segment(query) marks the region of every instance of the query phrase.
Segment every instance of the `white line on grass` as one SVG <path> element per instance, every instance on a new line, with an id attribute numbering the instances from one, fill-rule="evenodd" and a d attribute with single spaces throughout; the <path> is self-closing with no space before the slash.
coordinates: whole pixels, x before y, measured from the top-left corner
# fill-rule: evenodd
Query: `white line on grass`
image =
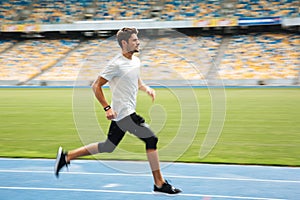
<path id="1" fill-rule="evenodd" d="M 262 179 L 242 178 L 219 177 L 199 176 L 185 176 L 171 175 L 167 175 L 165 176 L 171 178 L 191 179 L 195 179 L 216 180 L 240 181 L 263 182 L 284 183 L 300 183 L 300 180 L 288 180 Z M 116 173 L 106 173 L 86 172 L 61 172 L 60 174 L 81 175 L 89 175 L 110 176 L 125 176 L 138 177 L 136 176 L 143 177 L 152 177 L 152 175 L 150 174 L 136 174 Z M 41 171 L 21 170 L 0 170 L 0 173 L 28 173 L 33 174 L 31 173 L 48 174 L 54 174 L 54 172 L 52 171 Z"/>
<path id="2" fill-rule="evenodd" d="M 229 164 L 219 164 L 199 163 L 193 163 L 173 162 L 167 162 L 161 161 L 162 165 L 166 164 L 167 165 L 177 165 L 177 166 L 181 165 L 186 166 L 210 166 L 222 168 L 224 167 L 237 168 L 242 168 L 240 167 L 247 168 L 260 168 L 277 169 L 281 169 L 285 168 L 290 169 L 295 169 L 300 167 L 277 166 L 273 166 L 255 165 L 249 165 Z M 93 163 L 98 162 L 107 164 L 112 163 L 120 162 L 125 163 L 134 164 L 138 163 L 148 165 L 148 161 L 129 161 L 109 160 L 89 160 L 79 159 L 72 162 L 77 163 Z M 32 158 L 0 158 L 0 161 L 31 161 L 29 162 L 40 161 L 51 162 L 51 163 L 55 161 L 54 159 Z"/>
<path id="3" fill-rule="evenodd" d="M 95 190 L 91 189 L 65 188 L 47 188 L 27 187 L 14 187 L 0 186 L 0 189 L 11 190 L 26 190 L 45 191 L 61 191 L 80 192 L 85 192 L 104 193 L 113 193 L 126 194 L 145 195 L 153 195 L 153 193 L 151 192 L 142 192 L 130 191 L 110 190 Z M 177 194 L 178 196 L 195 197 L 202 197 L 219 198 L 223 198 L 240 199 L 259 200 L 284 200 L 282 199 L 269 198 L 253 197 L 233 196 L 215 195 L 195 194 L 188 194 L 180 193 L 182 194 Z"/>

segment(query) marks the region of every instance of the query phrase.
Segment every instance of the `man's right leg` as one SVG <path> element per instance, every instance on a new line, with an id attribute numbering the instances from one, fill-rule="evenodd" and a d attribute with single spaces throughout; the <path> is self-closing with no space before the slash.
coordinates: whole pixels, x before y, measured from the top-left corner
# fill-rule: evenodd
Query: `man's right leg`
<path id="1" fill-rule="evenodd" d="M 71 162 L 70 161 L 75 159 L 79 157 L 91 155 L 98 154 L 99 152 L 98 143 L 93 143 L 79 148 L 77 149 L 72 150 L 67 153 L 66 158 L 67 163 Z"/>
<path id="2" fill-rule="evenodd" d="M 71 150 L 67 155 L 67 162 L 71 162 L 70 161 L 79 157 L 101 153 L 105 153 L 103 152 L 109 153 L 113 152 L 124 136 L 125 132 L 120 129 L 117 125 L 115 121 L 112 121 L 109 130 L 108 136 L 105 142 L 95 143 L 90 144 L 83 147 L 77 148 L 79 149 Z"/>
<path id="3" fill-rule="evenodd" d="M 55 168 L 54 167 L 55 173 L 55 174 L 58 178 L 59 175 L 59 172 L 62 168 L 66 166 L 67 167 L 71 160 L 72 160 L 78 157 L 90 155 L 94 154 L 99 153 L 98 147 L 98 143 L 94 143 L 87 145 L 74 150 L 72 150 L 69 152 L 64 152 L 62 148 L 63 147 L 59 147 L 56 159 Z"/>
<path id="4" fill-rule="evenodd" d="M 70 161 L 82 156 L 93 155 L 99 153 L 107 152 L 109 153 L 113 152 L 116 147 L 120 142 L 126 133 L 120 129 L 117 125 L 115 121 L 112 121 L 109 130 L 108 136 L 105 142 L 95 143 L 90 144 L 70 151 L 65 153 L 65 151 L 64 153 L 61 147 L 60 147 L 57 155 L 55 167 L 55 173 L 58 178 L 59 172 L 63 167 L 69 165 Z"/>
<path id="5" fill-rule="evenodd" d="M 67 167 L 70 163 L 70 161 L 76 158 L 83 156 L 91 155 L 94 154 L 99 153 L 98 147 L 98 143 L 93 143 L 88 145 L 69 151 L 71 152 L 64 152 L 61 146 L 59 148 L 56 159 L 55 168 L 54 167 L 55 174 L 58 178 L 59 175 L 59 171 L 64 167 Z"/>

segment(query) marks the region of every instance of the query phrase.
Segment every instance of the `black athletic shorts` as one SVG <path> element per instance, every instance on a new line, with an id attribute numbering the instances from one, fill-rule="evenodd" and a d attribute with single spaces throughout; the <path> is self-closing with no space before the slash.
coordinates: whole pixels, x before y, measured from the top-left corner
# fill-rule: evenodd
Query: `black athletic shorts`
<path id="1" fill-rule="evenodd" d="M 149 140 L 152 141 L 153 137 L 156 141 L 157 139 L 155 135 L 145 122 L 144 118 L 143 118 L 135 113 L 132 114 L 124 118 L 119 121 L 111 121 L 111 124 L 109 129 L 108 136 L 107 140 L 114 145 L 117 146 L 120 142 L 124 136 L 127 131 L 131 133 L 146 143 L 146 144 L 149 143 Z M 150 144 L 150 147 L 145 146 L 147 147 L 145 148 L 152 148 L 156 149 L 156 142 L 154 146 Z"/>

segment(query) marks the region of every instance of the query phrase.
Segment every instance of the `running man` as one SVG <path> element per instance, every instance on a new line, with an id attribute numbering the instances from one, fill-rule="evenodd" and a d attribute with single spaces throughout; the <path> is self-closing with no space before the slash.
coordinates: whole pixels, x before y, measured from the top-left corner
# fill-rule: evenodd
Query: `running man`
<path id="1" fill-rule="evenodd" d="M 157 146 L 158 139 L 146 123 L 142 117 L 136 114 L 136 101 L 138 89 L 145 92 L 152 98 L 153 102 L 156 96 L 155 91 L 151 88 L 143 83 L 140 77 L 140 59 L 133 54 L 139 51 L 140 42 L 138 38 L 138 30 L 135 28 L 123 28 L 117 32 L 117 41 L 122 50 L 106 67 L 92 85 L 93 90 L 97 99 L 104 109 L 107 119 L 112 121 L 111 122 L 106 141 L 93 143 L 68 152 L 64 152 L 61 146 L 59 149 L 57 155 L 55 167 L 55 175 L 59 177 L 59 171 L 64 167 L 70 164 L 70 161 L 79 157 L 106 152 L 111 153 L 118 145 L 127 131 L 135 135 L 145 143 L 146 152 L 154 180 L 154 192 L 157 192 L 169 194 L 176 194 L 181 192 L 181 190 L 174 187 L 167 182 L 163 177 L 160 168 Z M 112 103 L 110 106 L 105 97 L 102 88 L 108 81 L 112 94 Z"/>

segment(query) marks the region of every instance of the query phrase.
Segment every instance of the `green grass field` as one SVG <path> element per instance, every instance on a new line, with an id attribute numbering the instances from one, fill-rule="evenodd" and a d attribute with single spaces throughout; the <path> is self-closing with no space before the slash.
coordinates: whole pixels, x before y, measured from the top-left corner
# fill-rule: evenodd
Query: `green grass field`
<path id="1" fill-rule="evenodd" d="M 188 99 L 181 102 L 174 94 L 174 90 L 180 90 L 180 94 L 184 94 L 186 89 L 157 89 L 157 99 L 154 104 L 146 94 L 140 93 L 138 97 L 138 103 L 137 112 L 145 117 L 147 121 L 158 130 L 160 152 L 168 148 L 169 142 L 178 136 L 182 142 L 191 141 L 188 148 L 177 141 L 175 152 L 169 151 L 169 156 L 162 156 L 162 160 L 169 161 L 252 164 L 300 166 L 300 88 L 260 88 L 252 89 L 248 88 L 238 89 L 226 89 L 226 117 L 222 133 L 216 145 L 209 155 L 203 159 L 199 159 L 199 150 L 210 123 L 211 111 L 211 103 L 208 89 L 194 89 L 200 112 L 200 121 L 199 125 L 191 123 L 189 128 L 185 122 L 182 130 L 186 132 L 186 137 L 176 135 L 181 123 L 181 105 L 185 106 L 191 103 Z M 1 137 L 0 148 L 0 157 L 55 158 L 58 146 L 62 145 L 67 150 L 82 146 L 82 137 L 85 141 L 104 140 L 104 134 L 95 134 L 92 130 L 86 129 L 86 134 L 78 134 L 73 117 L 73 89 L 7 89 L 1 88 L 0 93 L 0 102 L 1 108 L 0 117 L 1 121 L 0 128 Z M 96 158 L 109 159 L 145 160 L 144 144 L 137 139 L 128 134 L 114 153 L 97 155 Z M 105 119 L 104 113 L 97 102 L 95 102 L 97 121 L 105 133 L 110 122 Z M 166 116 L 161 124 L 150 116 Z M 189 130 L 197 130 L 196 138 L 190 138 Z M 109 100 L 110 92 L 106 88 L 105 92 Z M 176 154 L 181 151 L 180 157 Z M 198 112 L 195 107 L 194 112 Z"/>

